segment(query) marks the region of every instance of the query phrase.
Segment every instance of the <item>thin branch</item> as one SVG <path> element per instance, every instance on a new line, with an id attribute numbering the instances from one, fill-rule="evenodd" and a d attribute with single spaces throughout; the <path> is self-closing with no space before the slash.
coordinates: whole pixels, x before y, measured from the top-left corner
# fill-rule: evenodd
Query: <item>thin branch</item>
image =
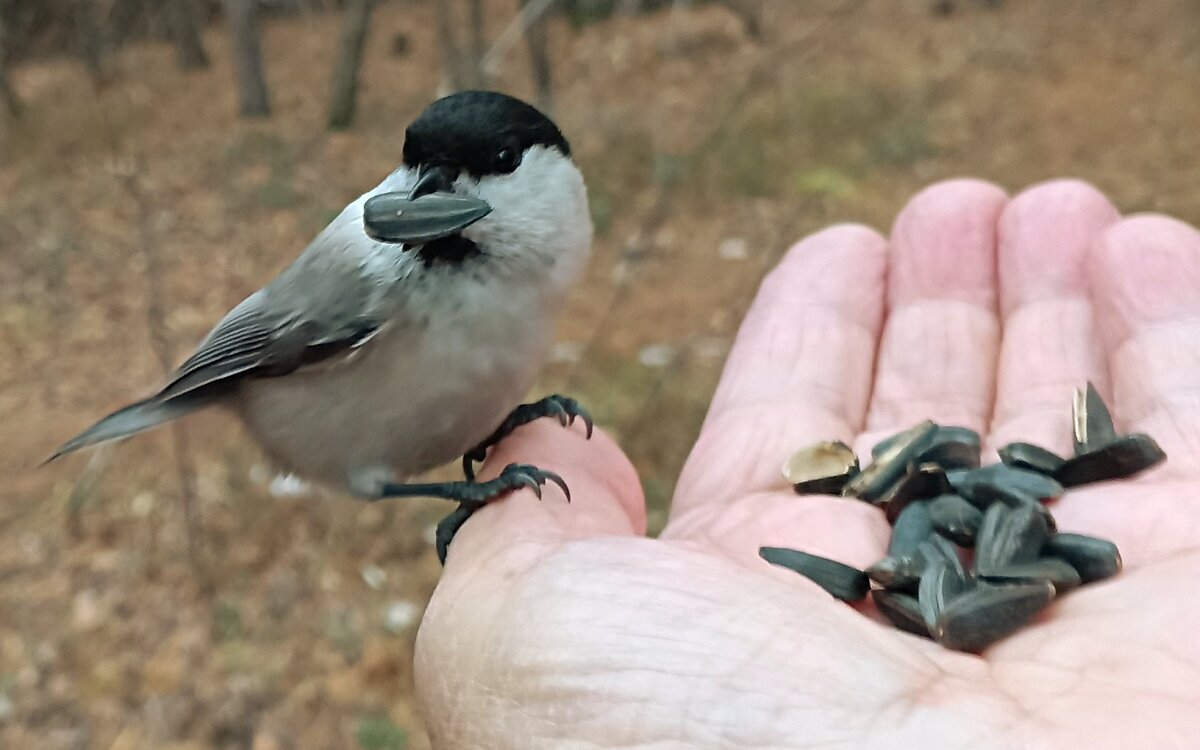
<path id="1" fill-rule="evenodd" d="M 520 11 L 505 28 L 489 50 L 483 57 L 479 67 L 489 75 L 497 75 L 499 65 L 517 43 L 524 37 L 528 29 L 542 17 L 558 0 L 529 0 L 522 4 Z"/>
<path id="2" fill-rule="evenodd" d="M 448 85 L 451 90 L 460 90 L 464 85 L 463 61 L 454 30 L 455 23 L 451 13 L 451 0 L 435 0 L 435 13 L 436 29 L 444 76 Z"/>
<path id="3" fill-rule="evenodd" d="M 144 262 L 146 290 L 146 320 L 152 346 L 165 374 L 173 370 L 173 357 L 163 300 L 166 296 L 164 275 L 152 225 L 153 218 L 149 200 L 140 186 L 136 165 L 125 163 L 117 171 L 126 191 L 136 206 L 139 243 Z M 203 554 L 200 524 L 197 512 L 195 469 L 191 457 L 187 435 L 182 424 L 173 421 L 170 426 L 182 508 L 188 557 L 199 586 L 206 593 L 212 593 L 213 583 Z"/>

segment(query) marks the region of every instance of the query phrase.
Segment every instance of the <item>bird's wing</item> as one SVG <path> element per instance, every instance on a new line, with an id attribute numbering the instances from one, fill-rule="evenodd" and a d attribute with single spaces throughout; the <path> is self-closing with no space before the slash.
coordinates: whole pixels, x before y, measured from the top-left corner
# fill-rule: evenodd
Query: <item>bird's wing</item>
<path id="1" fill-rule="evenodd" d="M 57 449 L 47 461 L 90 445 L 139 433 L 211 405 L 228 393 L 228 388 L 242 378 L 279 376 L 292 372 L 305 365 L 332 358 L 358 348 L 380 329 L 380 324 L 362 317 L 328 318 L 290 314 L 271 314 L 264 311 L 256 294 L 228 314 L 213 330 L 192 356 L 173 373 L 166 386 L 150 397 L 112 413 Z"/>
<path id="2" fill-rule="evenodd" d="M 273 377 L 288 374 L 303 366 L 345 354 L 361 346 L 379 330 L 381 322 L 362 316 L 330 317 L 283 312 L 269 312 L 255 295 L 248 299 L 229 313 L 212 331 L 193 354 L 176 370 L 155 399 L 169 400 L 211 385 L 246 377 Z"/>

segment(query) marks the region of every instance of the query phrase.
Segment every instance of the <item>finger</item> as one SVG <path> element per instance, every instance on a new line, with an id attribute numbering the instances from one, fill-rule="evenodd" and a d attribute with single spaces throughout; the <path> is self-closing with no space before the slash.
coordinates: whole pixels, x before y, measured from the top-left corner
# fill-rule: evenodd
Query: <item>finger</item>
<path id="1" fill-rule="evenodd" d="M 888 311 L 881 342 L 874 390 L 866 421 L 869 432 L 860 439 L 858 449 L 862 453 L 881 438 L 926 419 L 982 431 L 990 417 L 999 340 L 999 324 L 996 307 L 995 241 L 997 220 L 1006 202 L 1005 193 L 993 185 L 974 180 L 955 180 L 933 185 L 914 197 L 898 217 L 893 229 L 888 266 Z"/>
<path id="2" fill-rule="evenodd" d="M 518 548 L 521 553 L 505 555 L 507 561 L 529 565 L 565 541 L 595 536 L 644 534 L 646 520 L 643 496 L 635 470 L 615 442 L 599 428 L 589 441 L 580 430 L 564 429 L 551 420 L 539 420 L 522 427 L 495 447 L 480 475 L 481 482 L 493 478 L 509 463 L 529 464 L 561 476 L 571 490 L 570 504 L 553 484 L 543 489 L 543 499 L 539 501 L 532 490 L 524 489 L 492 502 L 473 515 L 459 531 L 451 544 L 445 571 L 446 576 L 465 573 L 496 558 L 499 552 Z"/>
<path id="3" fill-rule="evenodd" d="M 795 245 L 764 281 L 737 335 L 698 439 L 681 474 L 671 509 L 673 521 L 701 507 L 720 507 L 751 492 L 786 487 L 780 471 L 788 456 L 802 445 L 820 440 L 849 440 L 860 429 L 869 390 L 876 342 L 881 320 L 885 240 L 865 227 L 842 225 L 817 233 Z"/>
<path id="4" fill-rule="evenodd" d="M 1060 180 L 1033 187 L 1013 199 L 1000 218 L 998 233 L 998 279 L 1003 332 L 998 371 L 997 395 L 988 444 L 992 450 L 1012 441 L 1030 442 L 1069 456 L 1072 449 L 1071 405 L 1074 389 L 1090 380 L 1104 393 L 1108 392 L 1107 364 L 1094 322 L 1084 265 L 1090 247 L 1103 230 L 1120 218 L 1112 204 L 1095 188 L 1080 181 Z"/>
<path id="5" fill-rule="evenodd" d="M 1113 389 L 1112 408 L 1120 430 L 1147 432 L 1159 442 L 1169 458 L 1156 477 L 1194 477 L 1200 474 L 1200 233 L 1190 226 L 1168 217 L 1146 215 L 1125 219 L 1108 230 L 1096 243 L 1088 267 L 1098 321 L 1107 347 Z"/>

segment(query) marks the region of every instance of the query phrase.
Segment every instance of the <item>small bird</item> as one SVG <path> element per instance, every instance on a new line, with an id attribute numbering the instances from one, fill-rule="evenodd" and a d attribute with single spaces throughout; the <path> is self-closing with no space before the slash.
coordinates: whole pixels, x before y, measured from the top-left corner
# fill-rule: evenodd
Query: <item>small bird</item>
<path id="1" fill-rule="evenodd" d="M 511 464 L 494 481 L 475 482 L 473 463 L 516 427 L 545 416 L 557 417 L 564 427 L 580 419 L 591 436 L 592 421 L 575 400 L 555 395 L 530 404 L 520 403 L 543 363 L 557 312 L 587 266 L 593 232 L 584 180 L 558 127 L 534 107 L 496 91 L 463 91 L 435 101 L 406 129 L 402 164 L 373 189 L 348 205 L 281 274 L 233 308 L 155 394 L 114 412 L 60 447 L 48 461 L 89 445 L 133 435 L 210 406 L 227 407 L 239 417 L 273 463 L 283 470 L 368 500 L 405 496 L 436 496 L 459 502 L 459 508 L 438 525 L 437 546 L 441 561 L 457 529 L 484 503 L 526 485 L 541 496 L 540 486 L 551 480 L 570 495 L 561 477 L 533 466 Z M 462 456 L 467 481 L 406 485 L 409 478 Z"/>

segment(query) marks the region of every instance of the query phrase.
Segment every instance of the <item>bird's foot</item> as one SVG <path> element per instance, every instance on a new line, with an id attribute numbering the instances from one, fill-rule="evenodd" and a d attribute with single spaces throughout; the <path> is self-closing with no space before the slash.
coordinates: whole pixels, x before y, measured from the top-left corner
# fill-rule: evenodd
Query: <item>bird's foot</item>
<path id="1" fill-rule="evenodd" d="M 555 394 L 532 403 L 520 405 L 512 411 L 491 435 L 463 456 L 463 471 L 468 480 L 474 480 L 475 476 L 474 463 L 483 461 L 486 457 L 487 450 L 498 443 L 521 426 L 545 417 L 556 417 L 563 427 L 573 425 L 577 418 L 585 425 L 587 438 L 591 438 L 593 431 L 593 421 L 585 409 L 575 399 Z"/>
<path id="2" fill-rule="evenodd" d="M 523 488 L 531 488 L 540 501 L 542 497 L 542 486 L 549 482 L 559 485 L 569 503 L 571 494 L 566 483 L 559 475 L 530 465 L 520 464 L 510 464 L 494 479 L 484 482 L 467 481 L 417 484 L 383 484 L 378 499 L 418 496 L 432 496 L 459 502 L 459 507 L 437 525 L 435 541 L 439 559 L 444 565 L 448 546 L 459 529 L 471 515 L 490 501 L 510 492 Z"/>

